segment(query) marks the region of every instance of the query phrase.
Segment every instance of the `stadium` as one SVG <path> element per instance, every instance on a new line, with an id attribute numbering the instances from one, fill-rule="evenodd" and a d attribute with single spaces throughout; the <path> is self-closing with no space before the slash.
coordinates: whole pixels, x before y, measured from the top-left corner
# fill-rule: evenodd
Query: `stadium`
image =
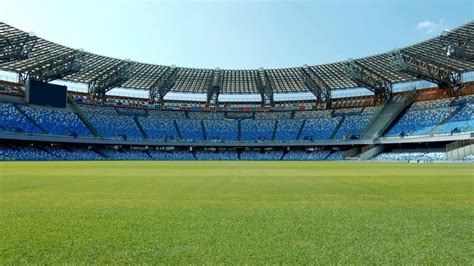
<path id="1" fill-rule="evenodd" d="M 216 263 L 361 264 L 436 263 L 471 264 L 473 260 L 472 239 L 472 196 L 474 149 L 474 22 L 470 21 L 430 39 L 379 54 L 332 63 L 280 68 L 228 69 L 191 68 L 124 60 L 75 49 L 47 40 L 4 22 L 0 23 L 0 203 L 2 210 L 0 217 L 0 262 L 7 264 L 28 263 Z"/>

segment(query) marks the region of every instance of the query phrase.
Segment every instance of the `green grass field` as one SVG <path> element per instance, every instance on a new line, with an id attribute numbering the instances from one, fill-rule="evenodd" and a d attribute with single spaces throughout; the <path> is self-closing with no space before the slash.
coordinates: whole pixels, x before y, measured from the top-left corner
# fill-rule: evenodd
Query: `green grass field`
<path id="1" fill-rule="evenodd" d="M 372 264 L 377 263 L 474 264 L 474 164 L 425 164 L 297 162 L 45 162 L 0 162 L 0 264 L 37 263 L 253 263 L 307 263 Z"/>

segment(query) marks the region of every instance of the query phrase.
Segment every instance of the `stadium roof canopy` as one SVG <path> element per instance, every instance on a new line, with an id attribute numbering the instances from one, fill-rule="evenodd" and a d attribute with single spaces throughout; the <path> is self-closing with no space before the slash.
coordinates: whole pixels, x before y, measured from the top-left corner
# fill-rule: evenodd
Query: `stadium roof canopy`
<path id="1" fill-rule="evenodd" d="M 275 69 L 219 70 L 220 94 L 256 94 L 261 93 L 261 79 L 263 74 L 273 93 L 285 93 L 306 92 L 310 91 L 305 81 L 305 70 L 309 71 L 331 90 L 362 87 L 348 75 L 344 67 L 347 62 L 338 62 L 329 64 L 315 65 L 304 67 L 294 67 Z M 209 89 L 215 81 L 214 76 L 217 70 L 213 69 L 185 68 L 135 62 L 131 61 L 130 75 L 118 87 L 130 89 L 151 90 L 157 83 L 170 69 L 174 70 L 176 76 L 172 86 L 168 91 L 179 93 L 209 93 Z M 69 54 L 77 50 L 39 38 L 35 38 L 35 43 L 27 57 L 18 57 L 13 60 L 0 60 L 0 69 L 20 73 L 42 64 L 49 64 L 58 56 Z M 462 59 L 448 56 L 446 48 L 446 36 L 441 35 L 429 40 L 400 49 L 410 54 L 424 58 L 429 61 L 438 62 L 462 72 L 474 71 L 474 61 L 470 59 Z M 62 76 L 62 80 L 84 83 L 88 84 L 121 64 L 124 60 L 83 52 L 84 66 L 78 71 Z M 358 64 L 370 69 L 380 77 L 393 83 L 411 81 L 421 79 L 415 75 L 397 70 L 393 63 L 392 51 L 386 53 L 360 58 L 355 60 Z M 27 33 L 4 23 L 0 23 L 0 56 L 7 48 L 8 42 L 21 41 Z M 453 30 L 449 32 L 450 38 L 456 38 L 455 43 L 473 39 L 474 21 Z M 472 42 L 468 49 L 472 49 Z"/>

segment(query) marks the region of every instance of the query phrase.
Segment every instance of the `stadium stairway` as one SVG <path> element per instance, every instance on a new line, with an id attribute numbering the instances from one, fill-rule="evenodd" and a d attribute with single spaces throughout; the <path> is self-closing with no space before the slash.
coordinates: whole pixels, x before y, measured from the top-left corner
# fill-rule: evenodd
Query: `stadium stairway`
<path id="1" fill-rule="evenodd" d="M 305 118 L 302 122 L 297 135 L 296 140 L 300 140 L 301 136 L 302 133 L 306 122 L 306 120 Z"/>
<path id="2" fill-rule="evenodd" d="M 358 146 L 356 146 L 344 152 L 344 156 L 346 160 L 359 160 L 360 158 L 361 148 Z"/>
<path id="3" fill-rule="evenodd" d="M 345 116 L 342 116 L 340 120 L 332 134 L 330 135 L 329 139 L 334 139 L 341 127 L 345 119 Z M 334 114 L 334 109 L 333 112 Z"/>
<path id="4" fill-rule="evenodd" d="M 96 137 L 101 137 L 97 130 L 96 130 L 90 122 L 86 117 L 82 110 L 76 103 L 74 99 L 71 95 L 68 94 L 68 102 L 69 106 L 73 112 L 77 115 L 84 125 L 91 131 L 95 138 Z"/>
<path id="5" fill-rule="evenodd" d="M 238 130 L 237 135 L 237 140 L 240 141 L 241 139 L 241 121 L 239 118 L 237 121 Z"/>
<path id="6" fill-rule="evenodd" d="M 182 139 L 182 136 L 178 125 L 176 120 L 173 120 L 174 128 L 175 126 L 176 132 L 177 134 L 179 139 Z"/>
<path id="7" fill-rule="evenodd" d="M 21 108 L 19 108 L 17 104 L 13 104 L 14 108 L 19 112 L 30 122 L 39 129 L 43 133 L 49 133 L 46 130 L 33 119 L 26 114 Z"/>
<path id="8" fill-rule="evenodd" d="M 407 95 L 400 96 L 396 96 L 392 97 L 390 101 L 384 105 L 380 111 L 375 118 L 371 120 L 365 129 L 362 135 L 361 139 L 366 140 L 371 140 L 380 137 L 403 111 L 407 107 L 413 103 L 417 95 L 416 91 L 414 91 Z"/>
<path id="9" fill-rule="evenodd" d="M 201 120 L 200 122 L 201 128 L 203 139 L 203 140 L 207 140 L 208 138 L 207 139 L 207 134 L 204 121 Z"/>
<path id="10" fill-rule="evenodd" d="M 367 160 L 371 159 L 384 151 L 385 147 L 385 145 L 381 145 L 371 144 L 372 145 L 368 145 L 361 148 L 361 151 L 358 157 L 359 157 L 359 160 Z"/>
<path id="11" fill-rule="evenodd" d="M 275 122 L 272 134 L 271 140 L 275 140 L 275 137 L 279 122 L 277 119 L 276 122 Z"/>
<path id="12" fill-rule="evenodd" d="M 133 119 L 134 121 L 137 126 L 137 127 L 141 133 L 143 135 L 144 139 L 148 139 L 148 136 L 146 132 L 143 128 L 138 119 L 137 116 L 133 116 Z"/>
<path id="13" fill-rule="evenodd" d="M 462 160 L 464 157 L 474 153 L 474 140 L 459 140 L 454 142 L 453 142 L 446 145 L 446 152 L 448 160 Z"/>

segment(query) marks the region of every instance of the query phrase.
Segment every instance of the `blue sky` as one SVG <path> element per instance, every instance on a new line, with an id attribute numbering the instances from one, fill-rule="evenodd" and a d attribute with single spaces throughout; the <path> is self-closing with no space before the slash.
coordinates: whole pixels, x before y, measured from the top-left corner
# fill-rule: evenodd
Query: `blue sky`
<path id="1" fill-rule="evenodd" d="M 474 19 L 474 0 L 433 0 L 429 1 L 391 0 L 275 1 L 91 1 L 48 1 L 0 0 L 0 20 L 26 31 L 33 31 L 40 37 L 65 45 L 104 55 L 143 62 L 190 67 L 237 69 L 262 67 L 273 68 L 327 63 L 375 54 L 418 42 L 437 35 L 444 29 L 455 27 Z"/>

